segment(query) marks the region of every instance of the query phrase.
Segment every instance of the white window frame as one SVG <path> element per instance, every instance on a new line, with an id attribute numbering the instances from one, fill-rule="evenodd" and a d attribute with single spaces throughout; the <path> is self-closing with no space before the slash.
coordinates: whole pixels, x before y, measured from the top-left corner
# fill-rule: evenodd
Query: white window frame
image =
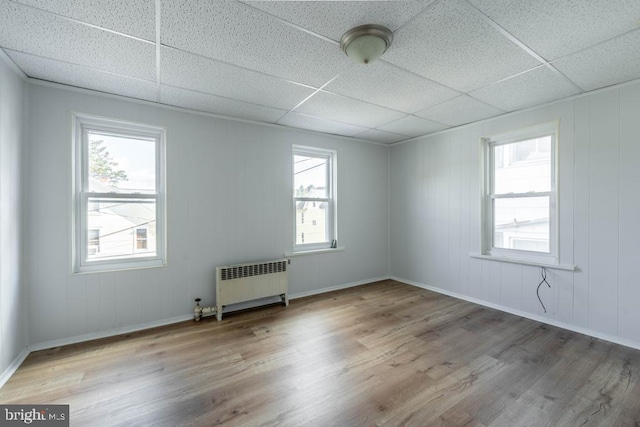
<path id="1" fill-rule="evenodd" d="M 509 259 L 526 263 L 559 265 L 559 257 L 558 220 L 559 216 L 558 203 L 558 147 L 559 121 L 553 121 L 488 137 L 481 138 L 482 148 L 482 222 L 481 226 L 482 234 L 482 255 L 502 259 Z M 545 136 L 551 136 L 551 187 L 549 192 L 511 193 L 500 195 L 494 194 L 494 157 L 492 153 L 492 147 L 538 138 Z M 493 246 L 494 227 L 493 214 L 494 200 L 499 198 L 535 197 L 549 196 L 549 253 L 506 248 L 499 248 Z"/>
<path id="2" fill-rule="evenodd" d="M 332 247 L 332 242 L 337 239 L 337 218 L 336 185 L 337 155 L 336 151 L 312 147 L 292 145 L 292 172 L 293 214 L 293 252 L 305 252 L 317 250 L 328 249 Z M 323 198 L 307 198 L 295 196 L 295 174 L 294 159 L 296 155 L 315 157 L 327 159 L 327 197 Z M 326 236 L 327 241 L 319 243 L 305 244 L 297 244 L 297 232 L 296 227 L 297 223 L 296 214 L 298 202 L 306 202 L 327 203 L 328 209 L 327 213 Z"/>
<path id="3" fill-rule="evenodd" d="M 73 146 L 72 213 L 71 217 L 73 273 L 83 273 L 165 266 L 166 262 L 166 203 L 165 158 L 166 130 L 161 127 L 76 113 L 72 113 Z M 143 257 L 138 255 L 110 260 L 92 260 L 88 258 L 87 228 L 88 220 L 87 215 L 88 201 L 90 197 L 104 199 L 143 199 L 154 200 L 156 205 L 156 256 Z M 89 191 L 89 175 L 88 171 L 89 153 L 88 134 L 91 130 L 116 136 L 155 140 L 156 166 L 156 192 L 151 194 L 131 193 L 98 193 Z"/>

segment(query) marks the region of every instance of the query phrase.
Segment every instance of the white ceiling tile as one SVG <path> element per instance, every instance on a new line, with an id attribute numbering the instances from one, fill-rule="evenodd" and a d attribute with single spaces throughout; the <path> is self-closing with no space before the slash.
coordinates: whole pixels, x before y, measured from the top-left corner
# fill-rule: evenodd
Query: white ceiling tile
<path id="1" fill-rule="evenodd" d="M 344 55 L 338 45 L 321 39 L 287 25 L 268 15 L 240 3 L 227 1 L 214 1 L 180 2 L 163 0 L 162 5 L 162 21 L 161 38 L 163 44 L 293 81 L 319 87 L 352 65 L 351 60 Z"/>
<path id="2" fill-rule="evenodd" d="M 560 59 L 552 64 L 560 71 L 585 90 L 591 90 L 638 78 L 640 78 L 640 29 L 618 38 Z"/>
<path id="3" fill-rule="evenodd" d="M 485 87 L 470 93 L 470 95 L 487 103 L 507 111 L 512 111 L 578 94 L 578 90 L 563 77 L 555 73 L 544 65 L 536 69 L 507 80 Z"/>
<path id="4" fill-rule="evenodd" d="M 158 97 L 155 36 L 156 2 L 161 2 L 162 42 L 160 77 L 163 103 L 230 116 L 284 124 L 344 135 L 367 135 L 385 143 L 399 137 L 413 137 L 576 94 L 577 88 L 566 79 L 541 65 L 491 23 L 491 19 L 547 59 L 569 79 L 588 90 L 640 78 L 640 0 L 455 0 L 266 2 L 141 0 L 0 0 L 0 48 L 7 50 L 18 66 L 30 77 L 152 101 Z M 384 24 L 395 31 L 393 44 L 380 61 L 365 67 L 354 63 L 343 54 L 336 42 L 347 29 L 366 23 Z M 293 113 L 286 113 L 303 102 Z"/>
<path id="5" fill-rule="evenodd" d="M 148 40 L 155 41 L 155 2 L 147 0 L 103 0 L 99 1 L 91 0 L 14 0 L 14 1 L 87 23 Z"/>
<path id="6" fill-rule="evenodd" d="M 404 135 L 410 137 L 415 137 L 424 135 L 446 129 L 448 126 L 418 117 L 412 116 L 407 116 L 405 117 L 377 128 L 380 130 Z"/>
<path id="7" fill-rule="evenodd" d="M 329 93 L 323 92 L 319 92 L 312 97 L 295 110 L 297 112 L 325 118 L 328 119 L 370 128 L 377 127 L 404 116 L 403 113 L 360 101 Z"/>
<path id="8" fill-rule="evenodd" d="M 463 95 L 417 113 L 417 115 L 434 121 L 452 126 L 460 125 L 492 117 L 504 112 L 477 100 L 466 95 Z"/>
<path id="9" fill-rule="evenodd" d="M 364 139 L 369 141 L 381 143 L 385 144 L 389 144 L 401 141 L 407 139 L 407 136 L 388 132 L 381 131 L 376 129 L 371 129 L 358 135 L 357 134 L 357 138 Z"/>
<path id="10" fill-rule="evenodd" d="M 23 72 L 30 77 L 103 92 L 152 101 L 157 101 L 157 84 L 152 82 L 115 75 L 86 67 L 43 58 L 6 49 L 7 53 Z"/>
<path id="11" fill-rule="evenodd" d="M 162 85 L 161 90 L 161 103 L 177 106 L 194 110 L 218 114 L 226 116 L 258 121 L 274 123 L 287 112 L 286 111 L 257 105 L 239 101 L 201 93 L 192 91 L 185 89 Z"/>
<path id="12" fill-rule="evenodd" d="M 334 134 L 346 136 L 353 136 L 366 130 L 366 128 L 312 116 L 291 112 L 278 121 L 278 123 L 287 126 Z"/>
<path id="13" fill-rule="evenodd" d="M 424 1 L 319 1 L 314 2 L 304 1 L 289 1 L 285 2 L 273 1 L 246 1 L 245 3 L 279 17 L 287 21 L 332 39 L 338 41 L 346 31 L 353 27 L 372 23 L 385 26 L 393 31 L 409 20 L 434 0 Z"/>
<path id="14" fill-rule="evenodd" d="M 552 60 L 611 38 L 637 28 L 640 15 L 640 1 L 636 0 L 534 0 L 468 0 L 493 20 L 545 59 Z"/>
<path id="15" fill-rule="evenodd" d="M 9 49 L 65 62 L 87 66 L 100 70 L 146 80 L 156 80 L 155 56 L 155 48 L 153 44 L 141 41 L 67 20 L 48 13 L 11 2 L 0 2 L 0 46 Z"/>
<path id="16" fill-rule="evenodd" d="M 168 48 L 163 48 L 161 54 L 161 81 L 166 84 L 244 101 L 282 109 L 290 110 L 314 92 L 314 89 L 271 76 L 193 54 Z"/>
<path id="17" fill-rule="evenodd" d="M 382 61 L 377 61 L 372 64 L 354 67 L 344 73 L 324 88 L 328 91 L 348 96 L 409 113 L 415 112 L 460 95 L 460 93 L 441 85 Z"/>
<path id="18" fill-rule="evenodd" d="M 539 65 L 540 63 L 515 44 L 510 41 L 478 16 L 456 0 L 442 0 L 395 34 L 393 43 L 383 57 L 387 61 L 462 92 L 467 92 L 516 74 Z"/>

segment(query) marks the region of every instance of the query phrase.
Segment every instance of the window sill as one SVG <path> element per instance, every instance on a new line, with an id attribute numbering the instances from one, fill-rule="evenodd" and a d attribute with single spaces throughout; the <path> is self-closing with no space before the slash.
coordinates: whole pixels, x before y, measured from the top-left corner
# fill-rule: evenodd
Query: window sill
<path id="1" fill-rule="evenodd" d="M 303 251 L 289 252 L 285 252 L 284 255 L 286 257 L 292 257 L 306 255 L 312 255 L 317 254 L 330 253 L 344 251 L 346 247 L 338 247 L 336 248 L 329 248 L 309 250 Z"/>
<path id="2" fill-rule="evenodd" d="M 107 264 L 102 264 L 86 266 L 82 266 L 71 273 L 75 275 L 80 275 L 98 273 L 105 273 L 136 270 L 142 269 L 159 268 L 166 267 L 167 263 L 162 260 L 152 260 L 154 261 L 139 262 Z"/>
<path id="3" fill-rule="evenodd" d="M 470 253 L 469 256 L 473 258 L 518 264 L 539 267 L 543 267 L 551 269 L 555 269 L 569 271 L 576 271 L 576 265 L 564 264 L 557 264 L 544 262 L 532 261 L 514 258 L 501 257 L 497 256 L 486 255 L 477 253 Z"/>

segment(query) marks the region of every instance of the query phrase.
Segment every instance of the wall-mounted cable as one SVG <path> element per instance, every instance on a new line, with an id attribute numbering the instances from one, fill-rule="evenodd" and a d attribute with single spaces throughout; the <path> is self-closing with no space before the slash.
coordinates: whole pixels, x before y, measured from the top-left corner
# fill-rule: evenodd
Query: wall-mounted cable
<path id="1" fill-rule="evenodd" d="M 541 299 L 539 292 L 540 288 L 542 284 L 546 284 L 549 288 L 551 288 L 550 284 L 547 282 L 546 277 L 546 271 L 545 267 L 541 267 L 541 275 L 542 279 L 538 286 L 536 291 L 539 301 L 543 308 L 544 312 L 544 313 L 548 313 L 545 306 Z"/>

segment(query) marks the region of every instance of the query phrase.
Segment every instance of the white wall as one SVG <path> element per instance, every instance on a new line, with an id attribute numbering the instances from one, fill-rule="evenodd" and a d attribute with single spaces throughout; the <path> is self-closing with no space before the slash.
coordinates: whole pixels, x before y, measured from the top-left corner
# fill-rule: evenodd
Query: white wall
<path id="1" fill-rule="evenodd" d="M 292 249 L 293 230 L 291 144 L 315 146 L 338 150 L 338 241 L 346 250 L 337 253 L 295 257 L 290 267 L 290 293 L 297 294 L 388 276 L 387 147 L 329 136 L 215 118 L 54 87 L 33 84 L 30 88 L 30 143 L 27 161 L 29 168 L 26 217 L 28 246 L 25 272 L 29 287 L 29 306 L 35 308 L 29 326 L 29 342 L 34 344 L 112 330 L 192 314 L 193 299 L 200 296 L 206 306 L 214 302 L 215 266 L 227 264 L 279 258 Z M 71 111 L 163 126 L 167 127 L 168 267 L 81 275 L 70 274 Z"/>
<path id="2" fill-rule="evenodd" d="M 640 83 L 635 83 L 480 123 L 392 147 L 390 154 L 391 274 L 407 281 L 439 288 L 447 292 L 546 318 L 552 321 L 640 347 L 640 278 L 636 269 L 640 262 Z M 561 264 L 577 264 L 578 271 L 549 270 L 548 279 L 552 287 L 539 289 L 549 312 L 544 314 L 535 293 L 540 277 L 540 268 L 469 258 L 469 252 L 480 252 L 480 137 L 556 119 L 560 119 L 559 156 L 560 251 Z"/>
<path id="3" fill-rule="evenodd" d="M 636 166 L 640 157 L 640 120 L 640 84 L 635 83 L 484 122 L 390 148 L 384 147 L 330 136 L 226 120 L 38 84 L 29 85 L 29 147 L 25 154 L 26 185 L 24 281 L 28 282 L 29 344 L 36 344 L 190 315 L 194 297 L 202 297 L 206 305 L 213 303 L 214 270 L 217 265 L 281 257 L 290 248 L 293 237 L 291 201 L 291 144 L 330 148 L 338 151 L 339 245 L 347 248 L 342 252 L 293 258 L 290 271 L 291 293 L 305 293 L 387 276 L 389 263 L 392 276 L 492 304 L 640 345 L 640 288 L 633 267 L 640 264 L 640 169 Z M 71 111 L 160 125 L 168 128 L 168 267 L 142 270 L 80 275 L 70 275 L 70 243 Z M 480 250 L 480 137 L 555 119 L 560 119 L 560 262 L 579 266 L 576 272 L 549 270 L 548 279 L 553 288 L 540 288 L 549 313 L 544 314 L 534 292 L 540 280 L 539 268 L 469 258 L 469 253 Z M 18 170 L 9 171 L 11 196 L 6 196 L 6 140 L 16 147 L 20 137 L 4 138 L 20 132 L 19 125 L 5 126 L 6 118 L 19 123 L 21 82 L 4 70 L 1 82 L 11 81 L 12 95 L 2 92 L 2 198 L 18 196 Z M 26 337 L 7 310 L 16 310 L 5 296 L 8 288 L 14 297 L 24 291 L 16 267 L 6 288 L 3 269 L 1 316 L 3 335 L 7 329 L 12 338 L 3 340 L 3 368 L 25 346 Z M 14 267 L 20 262 L 17 205 L 12 203 L 10 237 L 2 237 L 2 249 L 10 247 Z M 19 151 L 11 151 L 12 166 L 18 168 Z M 3 231 L 9 205 L 3 202 Z"/>
<path id="4" fill-rule="evenodd" d="M 21 266 L 21 242 L 20 233 L 22 225 L 21 217 L 21 153 L 23 143 L 26 139 L 24 135 L 24 117 L 25 99 L 27 91 L 26 83 L 12 71 L 6 63 L 4 58 L 0 58 L 0 386 L 2 383 L 3 375 L 27 345 L 27 334 L 25 308 L 26 293 L 22 285 Z"/>

